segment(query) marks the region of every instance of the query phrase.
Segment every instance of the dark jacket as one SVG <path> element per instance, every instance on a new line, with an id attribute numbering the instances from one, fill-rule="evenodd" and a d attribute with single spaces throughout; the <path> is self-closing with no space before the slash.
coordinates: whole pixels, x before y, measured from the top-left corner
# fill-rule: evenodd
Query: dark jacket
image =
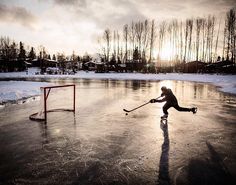
<path id="1" fill-rule="evenodd" d="M 155 100 L 158 102 L 162 102 L 166 101 L 168 103 L 172 104 L 176 104 L 177 102 L 177 100 L 171 89 L 168 89 L 160 95 L 163 97 L 164 95 L 164 98 L 160 100 Z"/>

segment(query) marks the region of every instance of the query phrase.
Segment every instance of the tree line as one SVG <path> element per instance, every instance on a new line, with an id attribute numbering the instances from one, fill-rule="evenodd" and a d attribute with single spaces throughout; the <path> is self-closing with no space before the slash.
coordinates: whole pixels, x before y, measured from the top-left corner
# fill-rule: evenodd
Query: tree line
<path id="1" fill-rule="evenodd" d="M 45 47 L 41 45 L 36 48 L 26 45 L 21 41 L 20 40 L 19 44 L 12 39 L 6 36 L 1 36 L 0 39 L 0 72 L 22 71 L 27 69 L 27 67 L 32 66 L 44 68 L 51 65 L 47 65 L 47 61 L 55 61 L 59 62 L 60 67 L 65 68 L 65 65 L 66 61 L 73 61 L 74 63 L 81 59 L 80 58 L 74 51 L 71 55 L 67 56 L 63 53 L 58 52 L 57 54 L 50 55 L 50 54 Z"/>
<path id="2" fill-rule="evenodd" d="M 134 62 L 134 54 L 137 49 L 139 56 L 137 62 L 149 63 L 154 61 L 154 57 L 157 61 L 168 61 L 172 63 L 186 63 L 192 61 L 201 61 L 206 63 L 210 63 L 221 60 L 225 60 L 235 62 L 235 54 L 236 28 L 235 30 L 236 22 L 235 9 L 230 9 L 226 14 L 224 20 L 218 20 L 215 16 L 211 15 L 204 17 L 191 18 L 184 21 L 175 19 L 168 21 L 164 21 L 157 23 L 155 20 L 133 21 L 129 24 L 125 24 L 121 31 L 117 30 L 105 29 L 103 35 L 97 40 L 100 45 L 100 52 L 104 57 L 107 62 L 114 60 L 119 63 L 122 62 L 126 63 L 130 61 Z"/>

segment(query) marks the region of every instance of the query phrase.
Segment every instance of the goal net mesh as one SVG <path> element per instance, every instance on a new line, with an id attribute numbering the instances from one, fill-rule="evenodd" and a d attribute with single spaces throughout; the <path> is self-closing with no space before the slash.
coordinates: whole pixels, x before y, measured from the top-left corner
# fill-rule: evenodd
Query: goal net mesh
<path id="1" fill-rule="evenodd" d="M 65 85 L 63 86 L 58 86 L 42 87 L 40 88 L 41 92 L 40 99 L 40 104 L 38 112 L 37 112 L 29 116 L 30 120 L 43 121 L 47 119 L 47 113 L 51 112 L 64 111 L 75 111 L 75 86 L 73 85 Z"/>

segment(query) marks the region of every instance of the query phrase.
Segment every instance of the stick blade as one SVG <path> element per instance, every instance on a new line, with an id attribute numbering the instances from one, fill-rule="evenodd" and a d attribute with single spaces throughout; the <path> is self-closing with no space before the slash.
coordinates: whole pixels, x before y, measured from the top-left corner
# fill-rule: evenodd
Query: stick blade
<path id="1" fill-rule="evenodd" d="M 127 112 L 131 112 L 125 109 L 123 109 L 123 111 Z"/>

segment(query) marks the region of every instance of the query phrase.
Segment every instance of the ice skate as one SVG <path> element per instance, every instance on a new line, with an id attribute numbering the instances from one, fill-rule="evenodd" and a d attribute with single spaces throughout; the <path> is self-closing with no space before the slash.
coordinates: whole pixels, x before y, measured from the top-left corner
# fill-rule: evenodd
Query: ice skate
<path id="1" fill-rule="evenodd" d="M 161 116 L 161 119 L 167 119 L 168 118 L 168 114 L 163 114 L 165 115 Z"/>

